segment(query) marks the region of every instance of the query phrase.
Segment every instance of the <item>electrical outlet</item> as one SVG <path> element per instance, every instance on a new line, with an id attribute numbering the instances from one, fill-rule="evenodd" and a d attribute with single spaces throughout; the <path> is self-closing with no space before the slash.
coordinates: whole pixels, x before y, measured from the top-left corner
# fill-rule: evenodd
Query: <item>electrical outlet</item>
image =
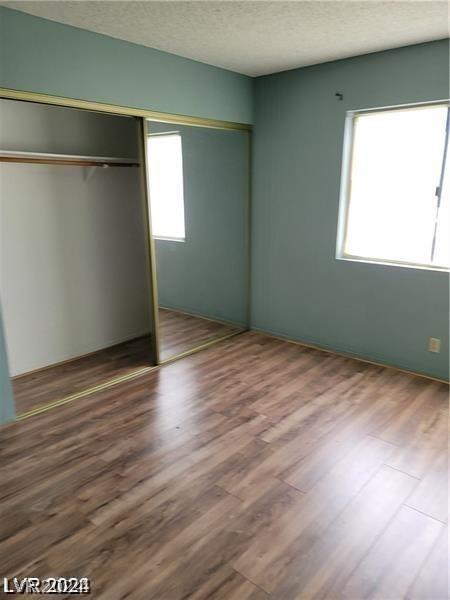
<path id="1" fill-rule="evenodd" d="M 428 347 L 428 351 L 435 353 L 439 353 L 440 352 L 441 340 L 438 338 L 429 337 Z"/>

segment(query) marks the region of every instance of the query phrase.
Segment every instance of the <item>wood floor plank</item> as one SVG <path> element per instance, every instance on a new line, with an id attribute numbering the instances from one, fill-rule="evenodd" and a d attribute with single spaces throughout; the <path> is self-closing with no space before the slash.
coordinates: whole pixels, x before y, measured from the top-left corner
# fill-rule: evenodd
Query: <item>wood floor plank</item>
<path id="1" fill-rule="evenodd" d="M 141 587 L 142 597 L 153 597 L 157 598 L 166 593 L 168 597 L 181 598 L 189 597 L 202 583 L 209 575 L 221 569 L 224 564 L 231 564 L 232 560 L 247 547 L 256 531 L 262 531 L 271 526 L 273 519 L 282 514 L 290 507 L 295 505 L 300 494 L 285 484 L 279 483 L 263 495 L 251 501 L 242 503 L 237 508 L 233 519 L 226 519 L 219 528 L 213 529 L 205 536 L 194 543 L 179 560 L 170 562 L 165 569 L 161 568 L 152 580 L 147 582 Z"/>
<path id="2" fill-rule="evenodd" d="M 366 556 L 353 572 L 341 593 L 341 598 L 352 598 L 382 600 L 389 598 L 404 598 L 410 587 L 440 535 L 446 527 L 437 521 L 410 508 L 403 506 L 379 538 Z"/>
<path id="3" fill-rule="evenodd" d="M 449 594 L 449 559 L 448 536 L 447 526 L 445 527 L 429 556 L 417 574 L 410 588 L 405 595 L 406 600 L 448 600 Z"/>
<path id="4" fill-rule="evenodd" d="M 189 594 L 189 600 L 267 600 L 269 596 L 262 590 L 246 579 L 230 567 L 226 566 L 216 571 L 196 588 L 196 590 Z"/>
<path id="5" fill-rule="evenodd" d="M 396 444 L 401 445 L 407 444 L 419 434 L 423 429 L 426 421 L 432 413 L 434 420 L 441 408 L 442 411 L 443 402 L 448 401 L 448 392 L 443 388 L 442 384 L 432 381 L 423 380 L 417 379 L 411 382 L 416 388 L 414 395 L 410 395 L 407 403 L 402 403 L 397 418 L 388 422 L 380 427 L 377 433 L 381 438 Z M 434 410 L 430 411 L 430 404 Z"/>
<path id="6" fill-rule="evenodd" d="M 445 523 L 448 521 L 448 512 L 449 508 L 448 499 L 448 454 L 447 449 L 445 447 L 438 451 L 432 464 L 412 495 L 407 499 L 407 505 Z"/>
<path id="7" fill-rule="evenodd" d="M 308 599 L 324 599 L 340 595 L 343 587 L 357 564 L 361 561 L 408 496 L 416 482 L 412 477 L 385 466 L 374 475 L 369 482 L 322 534 L 307 552 L 300 556 L 296 556 L 290 566 L 290 571 L 284 579 L 272 592 L 277 599 L 285 600 L 297 597 Z"/>
<path id="8" fill-rule="evenodd" d="M 345 599 L 444 600 L 447 549 L 442 535 L 447 482 L 446 461 L 448 390 L 447 385 L 249 332 L 232 338 L 124 384 L 85 397 L 32 418 L 0 427 L 0 559 L 5 575 L 52 576 L 89 576 L 95 599 L 168 600 L 269 600 Z"/>
<path id="9" fill-rule="evenodd" d="M 447 446 L 448 416 L 447 404 L 448 394 L 448 390 L 438 388 L 438 394 L 442 395 L 442 399 L 435 410 L 427 410 L 422 420 L 414 435 L 406 443 L 399 446 L 397 451 L 392 456 L 389 462 L 390 465 L 411 475 L 421 478 L 427 471 L 434 460 L 439 449 Z"/>
<path id="10" fill-rule="evenodd" d="M 370 480 L 393 450 L 393 445 L 374 438 L 366 438 L 350 454 L 345 457 L 307 494 L 303 495 L 292 509 L 288 511 L 263 535 L 256 536 L 251 546 L 237 560 L 233 565 L 235 569 L 270 593 L 286 576 L 293 556 L 299 556 L 310 549 L 311 542 L 321 534 Z"/>

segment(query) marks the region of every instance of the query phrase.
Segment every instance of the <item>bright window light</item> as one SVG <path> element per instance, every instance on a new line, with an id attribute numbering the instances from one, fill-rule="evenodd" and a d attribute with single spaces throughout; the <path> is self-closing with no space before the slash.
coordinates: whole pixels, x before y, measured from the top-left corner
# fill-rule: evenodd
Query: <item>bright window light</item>
<path id="1" fill-rule="evenodd" d="M 348 120 L 352 142 L 345 178 L 346 185 L 342 200 L 347 210 L 342 211 L 342 242 L 338 257 L 429 267 L 450 268 L 449 236 L 450 220 L 450 163 L 445 158 L 448 139 L 446 133 L 448 110 L 447 105 L 435 105 L 355 114 Z"/>
<path id="2" fill-rule="evenodd" d="M 155 238 L 179 241 L 185 241 L 185 228 L 183 178 L 182 142 L 180 133 L 168 133 L 166 134 L 153 134 L 148 137 L 149 174 L 148 172 L 152 226 L 152 233 Z"/>

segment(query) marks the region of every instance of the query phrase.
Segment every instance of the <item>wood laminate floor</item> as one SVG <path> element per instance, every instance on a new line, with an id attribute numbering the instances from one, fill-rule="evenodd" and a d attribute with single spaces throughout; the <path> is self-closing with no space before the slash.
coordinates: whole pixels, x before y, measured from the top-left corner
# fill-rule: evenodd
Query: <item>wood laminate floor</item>
<path id="1" fill-rule="evenodd" d="M 0 560 L 2 576 L 89 576 L 95 600 L 201 600 L 324 599 L 439 600 L 447 598 L 447 441 L 448 389 L 447 385 L 251 333 L 244 333 L 129 382 L 0 429 L 0 512 Z"/>
<path id="2" fill-rule="evenodd" d="M 90 354 L 70 361 L 17 377 L 12 381 L 17 414 L 22 414 L 70 395 L 78 393 L 113 379 L 131 374 L 135 371 L 153 365 L 152 356 L 151 336 L 143 336 Z M 204 342 L 222 337 L 240 329 L 222 323 L 165 309 L 160 309 L 160 351 L 162 360 L 166 359 L 190 349 Z"/>
<path id="3" fill-rule="evenodd" d="M 200 317 L 167 309 L 159 308 L 159 326 L 160 356 L 161 360 L 165 360 L 189 350 L 209 341 L 240 331 L 241 329 L 235 326 L 213 320 Z"/>
<path id="4" fill-rule="evenodd" d="M 115 378 L 125 376 L 141 368 L 148 367 L 153 364 L 152 357 L 151 336 L 144 336 L 90 354 L 76 359 L 14 378 L 12 384 L 17 414 L 22 414 L 70 395 L 81 392 Z"/>

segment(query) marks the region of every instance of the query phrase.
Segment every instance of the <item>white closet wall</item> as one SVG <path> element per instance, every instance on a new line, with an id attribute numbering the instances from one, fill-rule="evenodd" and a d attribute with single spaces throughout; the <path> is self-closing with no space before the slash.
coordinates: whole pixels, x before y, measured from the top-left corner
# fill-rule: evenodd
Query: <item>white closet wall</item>
<path id="1" fill-rule="evenodd" d="M 11 375 L 16 375 L 85 354 L 148 333 L 150 329 L 150 297 L 148 287 L 146 252 L 138 168 L 98 168 L 90 173 L 84 167 L 0 163 L 0 292 Z M 135 120 L 62 108 L 7 101 L 0 101 L 0 147 L 5 150 L 16 150 L 132 158 L 137 157 L 137 130 Z"/>

